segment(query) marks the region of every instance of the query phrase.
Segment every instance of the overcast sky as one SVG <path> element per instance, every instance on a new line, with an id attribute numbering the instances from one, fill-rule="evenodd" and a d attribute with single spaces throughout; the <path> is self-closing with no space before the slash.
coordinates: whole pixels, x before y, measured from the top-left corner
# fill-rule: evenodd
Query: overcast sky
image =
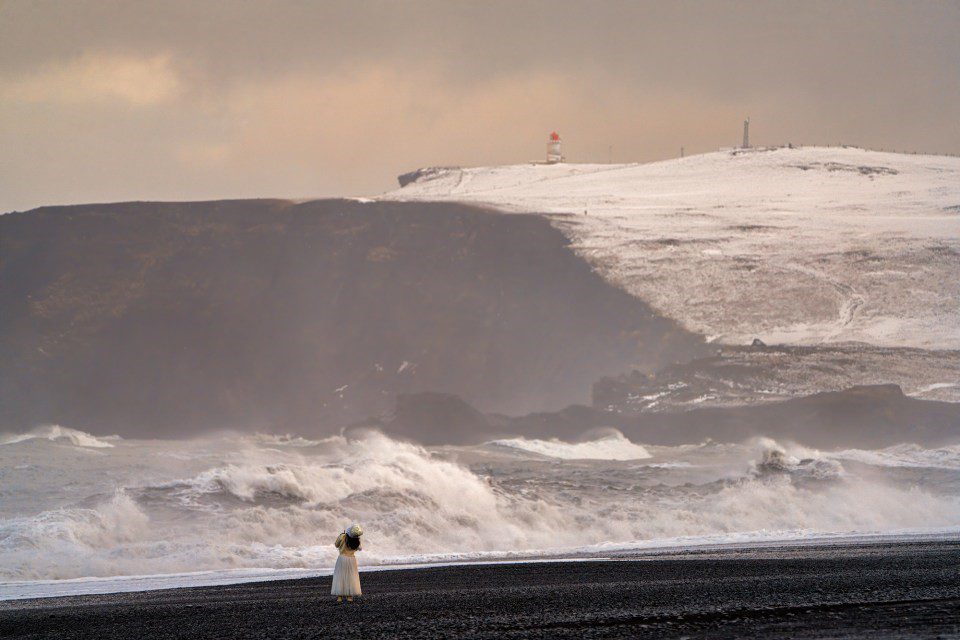
<path id="1" fill-rule="evenodd" d="M 374 194 L 396 187 L 395 175 L 421 166 L 498 164 L 542 160 L 547 134 L 560 131 L 569 161 L 608 161 L 611 144 L 613 161 L 646 161 L 711 150 L 738 142 L 747 114 L 754 143 L 855 144 L 867 147 L 960 154 L 960 1 L 628 2 L 232 2 L 0 1 L 0 212 L 51 204 L 146 199 L 176 200 L 266 196 L 297 197 Z"/>

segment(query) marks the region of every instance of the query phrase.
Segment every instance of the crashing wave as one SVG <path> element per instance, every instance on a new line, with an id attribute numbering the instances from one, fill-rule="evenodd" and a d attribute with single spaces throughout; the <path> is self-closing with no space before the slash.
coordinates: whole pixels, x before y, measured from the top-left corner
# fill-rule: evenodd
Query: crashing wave
<path id="1" fill-rule="evenodd" d="M 603 460 L 620 461 L 644 459 L 653 457 L 645 447 L 633 443 L 617 431 L 597 439 L 574 443 L 553 439 L 548 440 L 519 438 L 496 440 L 488 443 L 488 445 L 511 448 L 551 458 L 571 460 Z"/>
<path id="2" fill-rule="evenodd" d="M 960 469 L 960 445 L 947 446 L 939 448 L 927 449 L 915 444 L 904 444 L 877 450 L 850 449 L 834 453 L 833 457 L 849 460 L 880 467 L 900 467 L 942 469 L 956 470 Z"/>
<path id="3" fill-rule="evenodd" d="M 83 431 L 55 425 L 45 425 L 36 428 L 27 433 L 0 436 L 0 445 L 14 444 L 34 439 L 45 439 L 51 441 L 66 441 L 75 446 L 91 448 L 111 448 L 115 446 L 105 440 L 112 439 L 120 439 L 116 436 L 111 436 L 99 438 Z"/>
<path id="4" fill-rule="evenodd" d="M 23 579 L 56 579 L 78 577 L 116 571 L 116 563 L 109 558 L 120 548 L 128 554 L 152 534 L 148 517 L 124 491 L 118 491 L 113 497 L 93 508 L 62 508 L 43 512 L 31 517 L 19 517 L 0 521 L 0 577 L 11 576 Z M 131 553 L 129 564 L 143 566 L 141 554 Z"/>
<path id="5" fill-rule="evenodd" d="M 832 480 L 844 476 L 844 469 L 838 461 L 829 458 L 812 456 L 800 458 L 789 454 L 785 449 L 774 443 L 767 446 L 763 451 L 761 460 L 754 463 L 753 472 L 757 477 L 766 477 L 782 475 L 809 480 Z"/>
<path id="6" fill-rule="evenodd" d="M 273 434 L 257 433 L 248 438 L 256 444 L 266 446 L 289 447 L 312 447 L 342 440 L 337 436 L 316 440 L 309 439 L 290 434 Z"/>
<path id="7" fill-rule="evenodd" d="M 276 496 L 303 502 L 313 502 L 330 493 L 330 485 L 325 486 L 325 482 L 330 479 L 322 470 L 300 465 L 282 464 L 267 465 L 249 464 L 241 465 L 232 464 L 207 471 L 194 478 L 177 483 L 200 493 L 213 494 L 220 493 L 229 495 L 251 503 L 261 497 Z"/>
<path id="8" fill-rule="evenodd" d="M 531 474 L 529 451 L 513 448 L 517 456 L 491 455 L 474 447 L 431 449 L 392 440 L 374 431 L 356 439 L 341 438 L 322 447 L 255 446 L 248 441 L 126 442 L 121 455 L 98 458 L 71 455 L 66 449 L 23 450 L 33 464 L 18 470 L 14 464 L 4 468 L 4 480 L 18 492 L 33 492 L 35 503 L 0 501 L 0 580 L 153 574 L 203 570 L 326 568 L 336 559 L 331 537 L 348 522 L 361 521 L 367 531 L 363 564 L 391 564 L 413 556 L 436 560 L 452 556 L 496 558 L 545 556 L 572 549 L 651 546 L 655 541 L 710 537 L 735 541 L 750 532 L 853 532 L 960 526 L 960 500 L 933 487 L 902 486 L 851 473 L 841 482 L 806 482 L 809 453 L 769 445 L 776 453 L 759 455 L 756 443 L 657 451 L 656 463 L 677 464 L 650 477 L 641 464 L 623 464 L 609 458 L 543 465 Z M 199 455 L 184 461 L 157 454 L 188 449 Z M 759 459 L 765 475 L 743 474 L 750 459 Z M 63 499 L 63 481 L 88 490 Z M 60 473 L 48 478 L 38 468 L 60 463 Z M 7 448 L 7 457 L 21 462 L 23 452 Z M 124 466 L 104 475 L 102 462 Z M 114 495 L 113 484 L 122 482 L 128 489 Z M 590 443 L 560 443 L 561 448 Z"/>

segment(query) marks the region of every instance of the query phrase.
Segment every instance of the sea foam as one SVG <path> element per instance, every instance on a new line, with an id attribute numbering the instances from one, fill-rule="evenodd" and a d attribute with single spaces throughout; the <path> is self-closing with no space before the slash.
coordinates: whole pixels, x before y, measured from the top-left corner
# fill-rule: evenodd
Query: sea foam
<path id="1" fill-rule="evenodd" d="M 365 566 L 593 554 L 602 550 L 656 547 L 674 541 L 758 539 L 960 527 L 960 498 L 940 485 L 919 485 L 876 469 L 864 474 L 823 452 L 813 452 L 762 439 L 745 442 L 645 448 L 615 434 L 584 442 L 517 440 L 480 447 L 425 448 L 371 432 L 354 439 L 338 437 L 308 444 L 237 437 L 190 441 L 126 441 L 98 456 L 79 455 L 74 447 L 0 447 L 4 500 L 0 501 L 0 580 L 15 581 L 239 570 L 323 570 L 335 560 L 334 536 L 349 522 L 362 522 L 367 533 L 361 561 Z"/>
<path id="2" fill-rule="evenodd" d="M 518 438 L 495 440 L 488 445 L 512 448 L 552 458 L 571 460 L 638 460 L 652 457 L 647 449 L 630 441 L 619 432 L 615 432 L 597 439 L 579 442 L 566 442 L 556 439 L 550 440 Z"/>

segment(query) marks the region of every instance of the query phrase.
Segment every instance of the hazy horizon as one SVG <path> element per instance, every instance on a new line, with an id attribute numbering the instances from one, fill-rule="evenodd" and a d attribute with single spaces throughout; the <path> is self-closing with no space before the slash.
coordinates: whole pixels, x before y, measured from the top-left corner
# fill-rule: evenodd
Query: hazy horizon
<path id="1" fill-rule="evenodd" d="M 265 2 L 245 5 L 185 2 L 141 3 L 6 1 L 0 9 L 0 212 L 46 205 L 127 200 L 183 200 L 256 197 L 316 197 L 375 194 L 396 187 L 395 175 L 421 166 L 505 164 L 541 159 L 547 134 L 556 128 L 563 135 L 566 155 L 572 162 L 648 161 L 713 150 L 739 142 L 743 117 L 750 116 L 755 144 L 842 144 L 925 153 L 960 153 L 960 4 L 928 2 L 782 3 L 778 2 L 580 3 L 322 3 Z"/>

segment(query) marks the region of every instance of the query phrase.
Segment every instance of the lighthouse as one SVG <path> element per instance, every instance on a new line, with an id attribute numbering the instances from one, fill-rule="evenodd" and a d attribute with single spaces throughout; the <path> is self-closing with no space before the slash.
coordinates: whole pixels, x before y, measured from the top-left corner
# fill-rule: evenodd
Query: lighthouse
<path id="1" fill-rule="evenodd" d="M 550 134 L 547 144 L 546 162 L 549 164 L 553 164 L 563 162 L 563 157 L 561 151 L 561 140 L 559 134 L 555 131 Z"/>

